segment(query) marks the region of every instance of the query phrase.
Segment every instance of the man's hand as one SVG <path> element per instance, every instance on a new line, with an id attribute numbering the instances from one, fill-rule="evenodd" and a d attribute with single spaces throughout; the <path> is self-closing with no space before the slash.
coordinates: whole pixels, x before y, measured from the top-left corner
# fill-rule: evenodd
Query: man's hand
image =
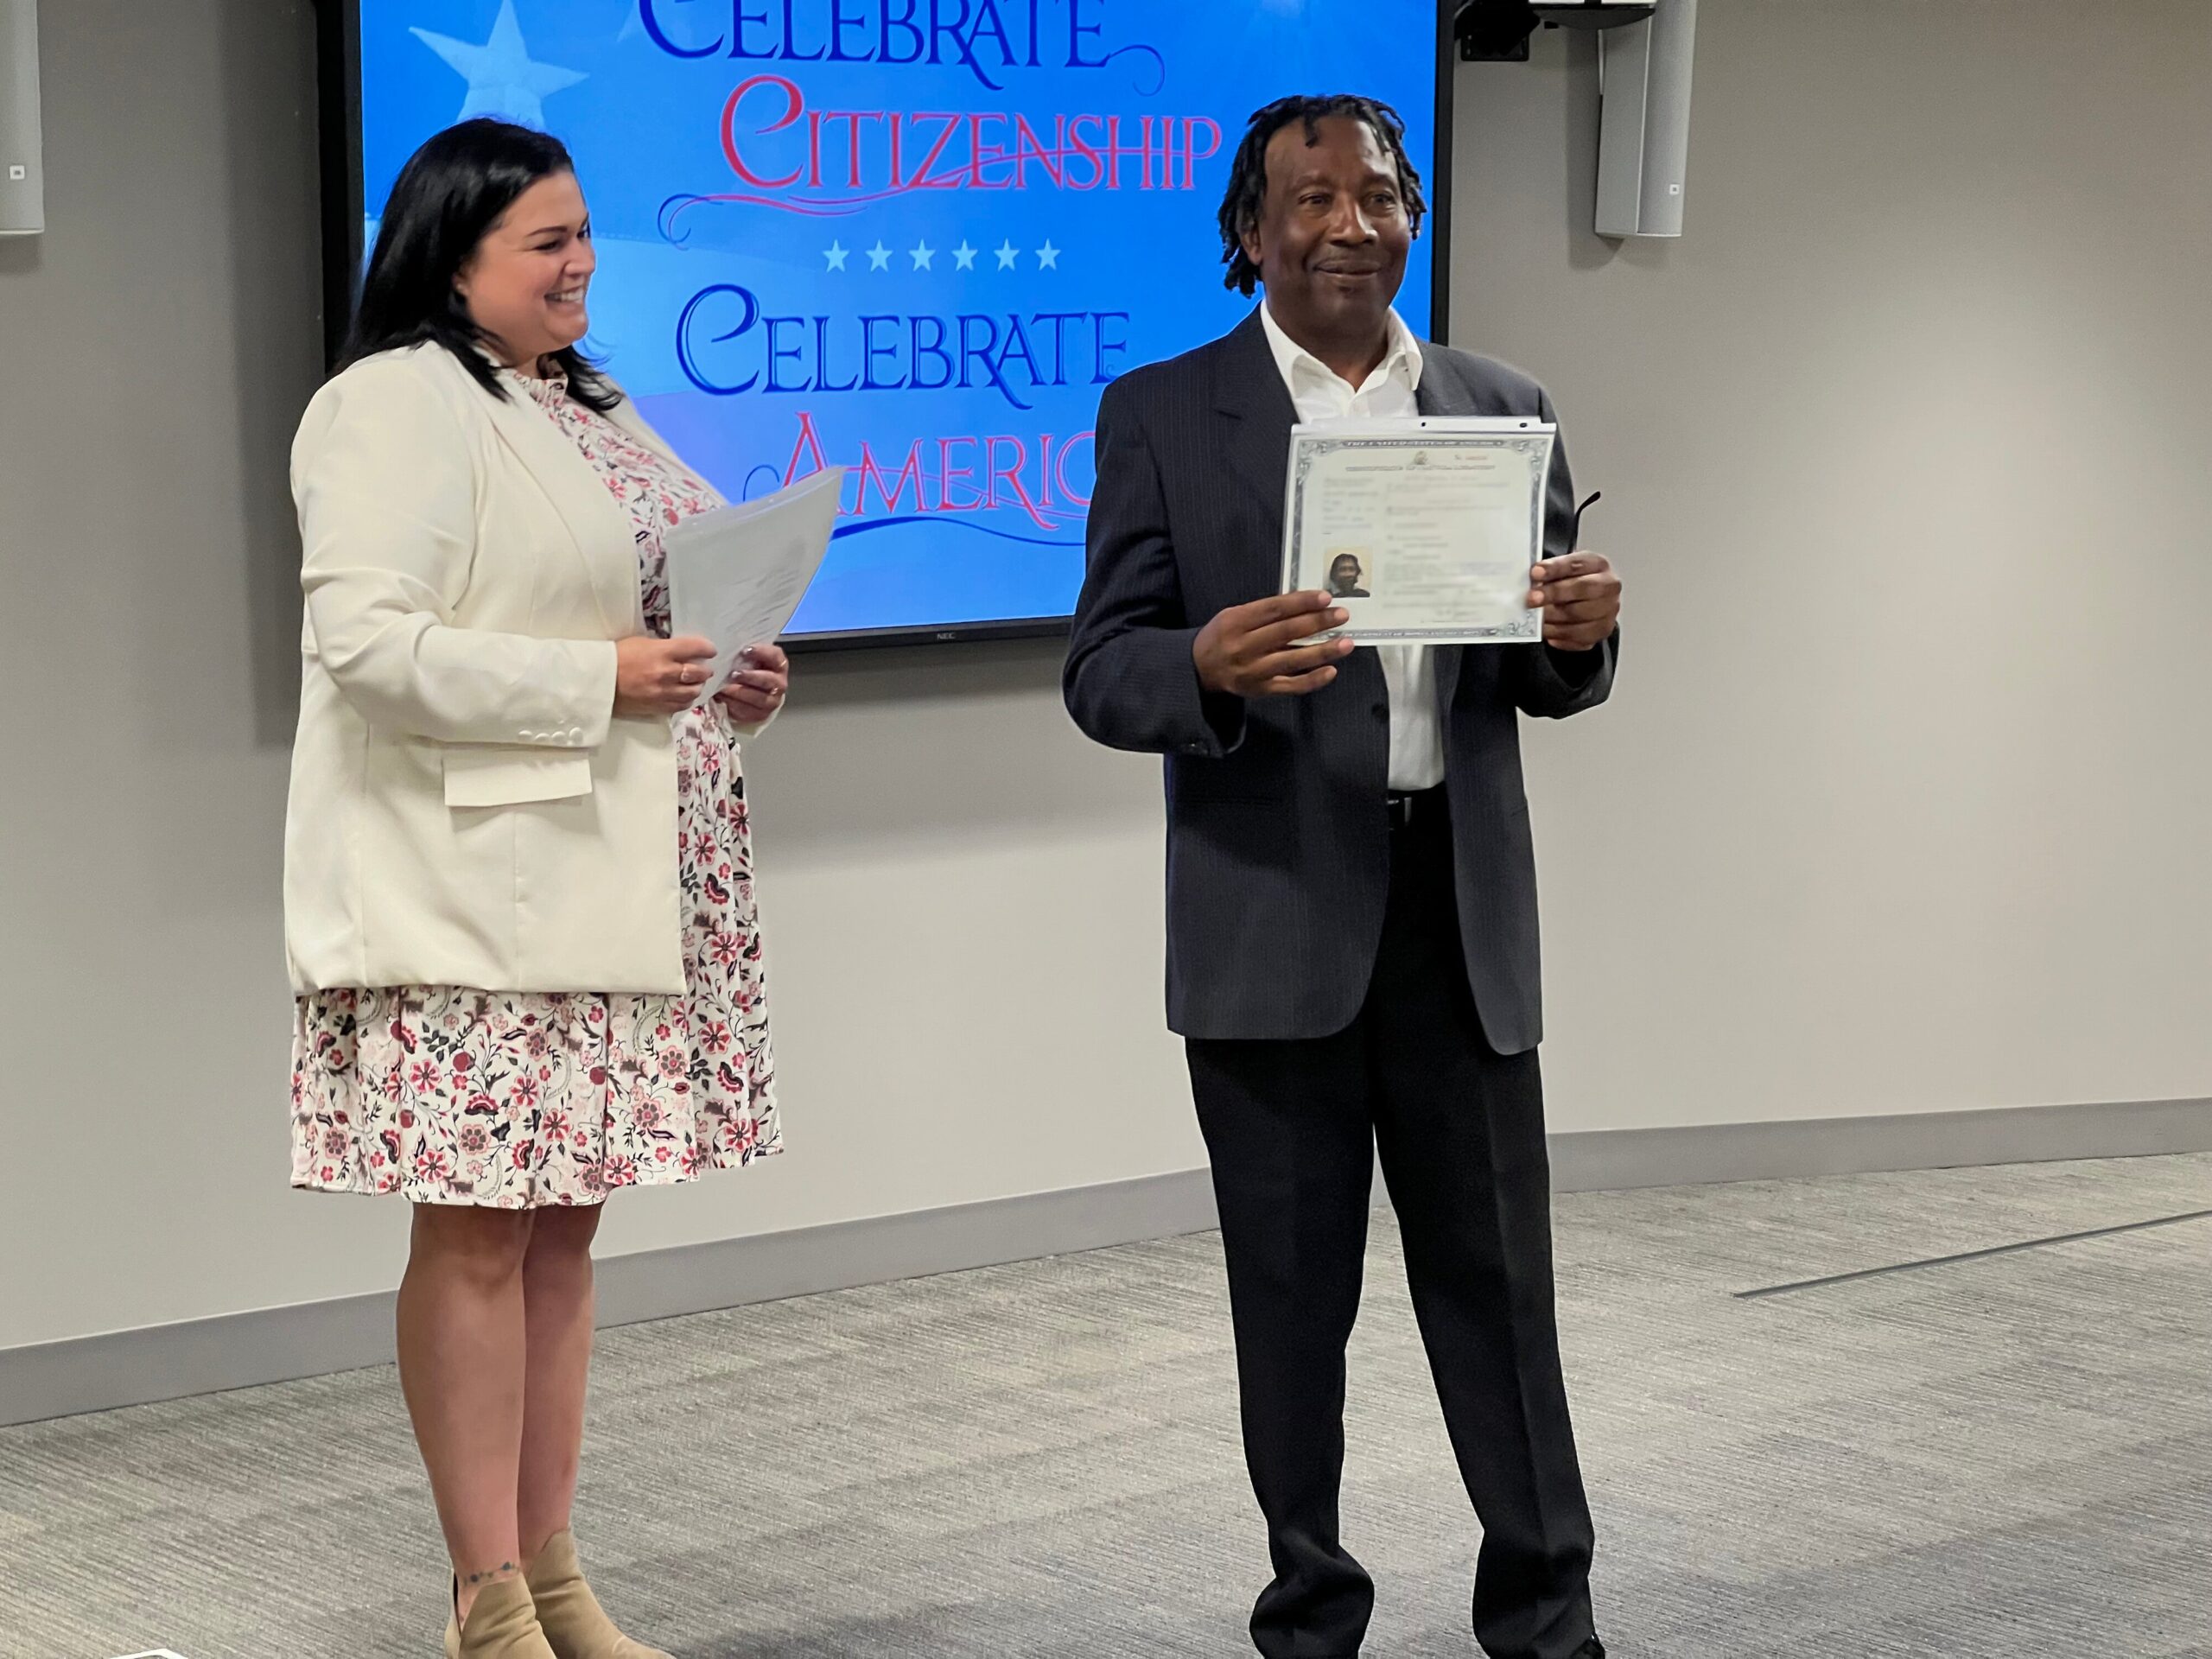
<path id="1" fill-rule="evenodd" d="M 1243 697 L 1308 694 L 1329 684 L 1337 676 L 1336 664 L 1355 649 L 1352 640 L 1340 639 L 1317 645 L 1298 645 L 1317 632 L 1343 625 L 1349 616 L 1320 591 L 1306 591 L 1272 597 L 1224 610 L 1204 626 L 1193 643 L 1192 655 L 1202 684 L 1214 692 Z"/>
<path id="2" fill-rule="evenodd" d="M 1533 567 L 1533 585 L 1527 603 L 1544 612 L 1542 632 L 1545 643 L 1563 652 L 1586 652 L 1599 645 L 1615 632 L 1620 612 L 1621 582 L 1605 556 L 1585 551 L 1547 560 Z"/>

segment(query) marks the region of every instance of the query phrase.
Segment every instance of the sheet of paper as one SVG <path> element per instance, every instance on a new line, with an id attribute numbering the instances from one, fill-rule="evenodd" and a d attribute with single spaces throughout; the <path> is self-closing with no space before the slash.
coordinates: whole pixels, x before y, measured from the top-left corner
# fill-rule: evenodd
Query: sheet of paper
<path id="1" fill-rule="evenodd" d="M 1331 593 L 1351 619 L 1342 629 L 1316 638 L 1348 637 L 1362 643 L 1499 644 L 1541 640 L 1541 613 L 1527 607 L 1531 568 L 1542 556 L 1547 481 L 1557 429 L 1548 423 L 1520 418 L 1413 417 L 1299 425 L 1294 429 L 1286 514 L 1283 591 L 1317 589 Z"/>
<path id="2" fill-rule="evenodd" d="M 697 514 L 670 529 L 664 538 L 674 637 L 700 636 L 714 643 L 716 653 L 695 708 L 727 686 L 746 648 L 773 642 L 787 626 L 822 563 L 838 512 L 845 467 L 833 466 L 768 496 Z"/>

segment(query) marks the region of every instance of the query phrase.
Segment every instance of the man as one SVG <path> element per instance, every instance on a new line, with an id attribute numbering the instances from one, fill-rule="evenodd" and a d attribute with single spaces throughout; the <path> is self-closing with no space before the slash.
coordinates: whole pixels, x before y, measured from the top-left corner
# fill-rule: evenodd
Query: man
<path id="1" fill-rule="evenodd" d="M 1542 645 L 1371 651 L 1309 637 L 1347 620 L 1325 593 L 1271 594 L 1281 566 L 1285 470 L 1293 423 L 1344 416 L 1553 415 L 1546 393 L 1511 368 L 1416 340 L 1391 308 L 1424 207 L 1395 112 L 1362 98 L 1282 99 L 1257 114 L 1238 151 L 1220 219 L 1229 285 L 1266 300 L 1233 334 L 1179 359 L 1128 373 L 1102 399 L 1088 557 L 1064 683 L 1074 719 L 1100 742 L 1166 756 L 1170 1024 L 1182 1034 L 1217 1192 L 1232 1306 L 1247 1462 L 1268 1529 L 1274 1573 L 1251 1618 L 1255 1644 L 1269 1659 L 1328 1659 L 1357 1653 L 1372 1609 L 1371 1581 L 1338 1539 L 1345 1347 L 1359 1299 L 1373 1153 L 1378 1151 L 1401 1224 L 1411 1293 L 1460 1471 L 1484 1529 L 1472 1601 L 1475 1634 L 1493 1659 L 1601 1659 L 1586 1584 L 1594 1541 L 1573 1444 L 1554 1326 L 1548 1164 L 1538 1072 L 1539 977 L 1531 842 L 1517 746 L 1517 715 L 1568 715 L 1603 702 L 1613 679 L 1620 586 L 1605 559 L 1568 548 L 1571 486 L 1563 457 L 1549 478 L 1547 551 L 1528 598 L 1544 611 Z"/>
<path id="2" fill-rule="evenodd" d="M 1338 555 L 1331 562 L 1328 592 L 1332 598 L 1364 598 L 1370 596 L 1369 591 L 1361 586 L 1363 573 L 1361 562 L 1356 555 Z"/>

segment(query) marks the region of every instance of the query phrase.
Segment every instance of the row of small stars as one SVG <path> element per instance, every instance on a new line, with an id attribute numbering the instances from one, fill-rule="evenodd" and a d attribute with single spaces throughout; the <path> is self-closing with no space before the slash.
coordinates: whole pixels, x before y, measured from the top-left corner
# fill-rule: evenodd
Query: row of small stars
<path id="1" fill-rule="evenodd" d="M 844 271 L 851 252 L 865 252 L 871 270 L 887 270 L 894 251 L 885 246 L 880 238 L 875 246 L 867 250 L 848 250 L 836 242 L 823 251 L 829 271 Z M 916 271 L 934 270 L 933 262 L 940 250 L 931 249 L 925 240 L 906 252 Z M 974 270 L 978 255 L 986 251 L 974 248 L 964 239 L 959 247 L 950 251 L 957 270 Z M 1016 270 L 1021 253 L 1009 240 L 994 251 L 999 270 Z M 1049 241 L 1033 252 L 1039 269 L 1057 270 L 1061 251 Z"/>

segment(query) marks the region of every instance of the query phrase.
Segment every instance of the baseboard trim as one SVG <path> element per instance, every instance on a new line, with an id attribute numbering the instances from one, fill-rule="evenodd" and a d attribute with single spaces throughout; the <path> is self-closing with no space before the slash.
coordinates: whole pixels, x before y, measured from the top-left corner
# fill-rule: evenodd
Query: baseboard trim
<path id="1" fill-rule="evenodd" d="M 1210 1178 L 1203 1169 L 606 1258 L 599 1266 L 601 1323 L 613 1325 L 1205 1230 L 1216 1224 Z M 1554 1187 L 1575 1192 L 2108 1157 L 2212 1152 L 2212 1099 L 1571 1133 L 1551 1137 Z M 0 1350 L 0 1426 L 343 1371 L 391 1360 L 392 1294 L 381 1292 Z"/>
<path id="2" fill-rule="evenodd" d="M 1552 1136 L 1554 1186 L 1559 1192 L 1600 1191 L 2118 1157 L 2165 1155 L 2212 1151 L 2212 1098 L 2107 1104 L 2080 1104 L 1586 1132 Z"/>
<path id="3" fill-rule="evenodd" d="M 1206 1230 L 1217 1224 L 1209 1174 L 1203 1169 L 602 1258 L 596 1274 L 600 1325 L 609 1326 Z M 384 1291 L 0 1350 L 0 1426 L 207 1394 L 391 1363 L 395 1293 Z"/>

